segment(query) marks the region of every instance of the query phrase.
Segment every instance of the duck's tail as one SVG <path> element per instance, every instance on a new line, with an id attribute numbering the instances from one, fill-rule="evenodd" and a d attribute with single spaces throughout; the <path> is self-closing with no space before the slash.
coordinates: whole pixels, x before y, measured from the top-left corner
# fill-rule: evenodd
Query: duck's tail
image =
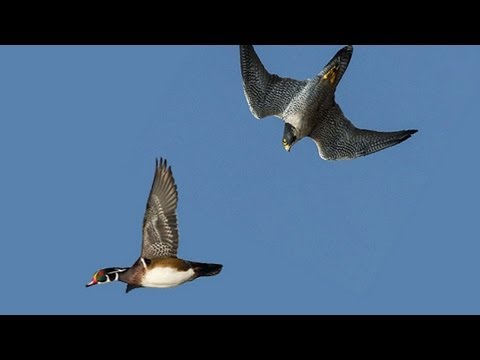
<path id="1" fill-rule="evenodd" d="M 219 264 L 200 263 L 196 262 L 190 262 L 194 271 L 197 276 L 197 277 L 204 276 L 213 276 L 219 274 L 222 269 L 223 265 Z"/>

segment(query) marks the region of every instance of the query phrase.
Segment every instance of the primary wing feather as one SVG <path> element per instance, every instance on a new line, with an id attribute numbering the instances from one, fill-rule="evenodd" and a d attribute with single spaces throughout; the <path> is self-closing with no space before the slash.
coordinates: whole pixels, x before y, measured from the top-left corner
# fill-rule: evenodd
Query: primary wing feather
<path id="1" fill-rule="evenodd" d="M 299 81 L 294 79 L 281 77 L 275 74 L 270 74 L 264 67 L 256 53 L 252 45 L 240 45 L 240 59 L 244 93 L 248 104 L 253 115 L 259 119 L 269 116 L 276 116 L 281 118 L 284 111 L 288 106 L 293 98 L 305 87 L 307 81 Z"/>
<path id="2" fill-rule="evenodd" d="M 161 160 L 156 162 L 155 174 L 146 209 L 143 226 L 143 236 L 141 256 L 148 259 L 167 257 L 176 257 L 178 246 L 178 231 L 176 210 L 178 199 L 178 193 L 171 169 L 167 164 L 166 160 L 159 159 Z"/>

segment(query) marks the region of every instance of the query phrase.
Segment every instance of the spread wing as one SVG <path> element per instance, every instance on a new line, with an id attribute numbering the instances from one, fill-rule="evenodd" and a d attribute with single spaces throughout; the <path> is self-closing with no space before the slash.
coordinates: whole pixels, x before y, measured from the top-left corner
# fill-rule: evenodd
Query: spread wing
<path id="1" fill-rule="evenodd" d="M 324 121 L 320 122 L 312 132 L 310 136 L 316 143 L 320 157 L 326 160 L 346 160 L 368 155 L 398 144 L 410 138 L 418 130 L 405 130 L 386 132 L 356 128 L 345 116 L 336 102 L 328 112 Z"/>
<path id="2" fill-rule="evenodd" d="M 168 169 L 166 160 L 159 159 L 160 161 L 156 160 L 155 175 L 146 208 L 143 225 L 143 238 L 141 256 L 147 259 L 169 257 L 176 257 L 178 246 L 178 234 L 176 210 L 178 199 L 178 194 L 170 166 Z"/>
<path id="3" fill-rule="evenodd" d="M 300 81 L 288 78 L 283 78 L 275 74 L 270 74 L 264 67 L 256 53 L 252 45 L 240 45 L 240 61 L 244 93 L 252 114 L 258 119 L 274 115 L 281 118 L 284 111 L 288 106 L 291 101 L 306 85 L 308 81 Z"/>

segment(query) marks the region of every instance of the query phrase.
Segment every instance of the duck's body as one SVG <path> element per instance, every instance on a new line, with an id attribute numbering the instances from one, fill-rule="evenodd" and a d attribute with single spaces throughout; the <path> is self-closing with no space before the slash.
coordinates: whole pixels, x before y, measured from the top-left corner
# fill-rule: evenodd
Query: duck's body
<path id="1" fill-rule="evenodd" d="M 177 258 L 156 258 L 151 260 L 140 257 L 131 268 L 127 268 L 124 272 L 119 273 L 119 280 L 132 286 L 139 287 L 169 288 L 178 286 L 188 281 L 192 281 L 198 277 L 216 275 L 221 269 L 223 265 L 193 262 L 184 260 Z"/>
<path id="2" fill-rule="evenodd" d="M 164 264 L 160 263 L 155 267 L 149 268 L 147 272 L 145 272 L 141 286 L 163 288 L 174 287 L 195 279 L 197 275 L 193 268 L 185 262 L 181 261 L 181 264 Z"/>
<path id="3" fill-rule="evenodd" d="M 222 270 L 222 265 L 196 262 L 181 259 L 177 257 L 178 235 L 176 212 L 178 197 L 177 191 L 170 168 L 167 169 L 166 161 L 160 160 L 160 164 L 156 163 L 156 171 L 145 214 L 143 229 L 142 254 L 130 268 L 104 268 L 95 273 L 92 280 L 87 286 L 114 281 L 121 281 L 127 283 L 127 292 L 138 287 L 168 288 L 177 286 L 202 276 L 210 276 L 218 274 Z"/>

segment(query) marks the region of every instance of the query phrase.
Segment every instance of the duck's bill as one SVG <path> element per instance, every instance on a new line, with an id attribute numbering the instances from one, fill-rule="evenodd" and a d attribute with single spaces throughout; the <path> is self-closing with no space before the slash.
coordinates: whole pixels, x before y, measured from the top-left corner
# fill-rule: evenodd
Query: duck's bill
<path id="1" fill-rule="evenodd" d="M 94 280 L 93 280 L 87 284 L 86 283 L 86 287 L 89 287 L 97 284 L 98 283 Z"/>

